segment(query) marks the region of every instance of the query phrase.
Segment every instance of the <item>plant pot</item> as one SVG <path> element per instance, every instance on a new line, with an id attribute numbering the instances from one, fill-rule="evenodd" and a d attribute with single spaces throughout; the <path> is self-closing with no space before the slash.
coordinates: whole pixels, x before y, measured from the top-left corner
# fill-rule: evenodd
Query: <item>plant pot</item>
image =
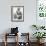
<path id="1" fill-rule="evenodd" d="M 46 39 L 40 39 L 40 43 L 44 43 L 44 40 Z"/>
<path id="2" fill-rule="evenodd" d="M 43 43 L 45 39 L 39 39 L 36 41 L 40 44 Z"/>
<path id="3" fill-rule="evenodd" d="M 37 43 L 40 43 L 40 39 L 37 39 Z"/>

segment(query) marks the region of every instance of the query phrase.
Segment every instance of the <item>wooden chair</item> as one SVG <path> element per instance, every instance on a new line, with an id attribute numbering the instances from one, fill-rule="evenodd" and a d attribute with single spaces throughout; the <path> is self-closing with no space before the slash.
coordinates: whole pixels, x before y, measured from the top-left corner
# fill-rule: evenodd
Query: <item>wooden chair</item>
<path id="1" fill-rule="evenodd" d="M 7 33 L 5 35 L 5 46 L 9 45 L 8 44 L 7 40 L 8 36 L 7 38 L 8 35 L 9 37 L 12 36 L 17 36 L 17 43 L 16 41 L 17 44 L 14 46 L 18 46 L 18 32 L 17 34 L 13 34 Z M 16 38 L 15 37 L 15 39 L 16 39 Z"/>
<path id="2" fill-rule="evenodd" d="M 26 39 L 26 41 L 23 41 L 23 42 L 21 41 L 21 43 L 19 43 L 20 46 L 30 46 L 30 42 L 29 42 L 29 33 L 21 33 L 22 40 L 24 39 Z M 21 39 L 20 40 L 21 40 Z"/>

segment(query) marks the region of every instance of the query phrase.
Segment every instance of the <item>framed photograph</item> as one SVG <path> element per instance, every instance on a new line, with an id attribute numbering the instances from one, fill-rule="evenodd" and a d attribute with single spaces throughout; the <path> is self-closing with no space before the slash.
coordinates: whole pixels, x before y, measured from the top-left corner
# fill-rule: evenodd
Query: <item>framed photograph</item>
<path id="1" fill-rule="evenodd" d="M 11 21 L 14 22 L 23 22 L 24 20 L 24 6 L 11 6 Z"/>

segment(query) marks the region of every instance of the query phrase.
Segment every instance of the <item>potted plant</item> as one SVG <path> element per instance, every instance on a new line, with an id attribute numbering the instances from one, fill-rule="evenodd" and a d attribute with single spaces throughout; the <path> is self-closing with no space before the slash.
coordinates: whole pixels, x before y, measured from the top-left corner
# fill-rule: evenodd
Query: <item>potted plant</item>
<path id="1" fill-rule="evenodd" d="M 46 34 L 45 32 L 36 32 L 33 34 L 37 39 L 38 43 L 40 43 L 40 41 L 43 37 L 46 38 L 43 36 L 46 36 L 45 34 Z"/>

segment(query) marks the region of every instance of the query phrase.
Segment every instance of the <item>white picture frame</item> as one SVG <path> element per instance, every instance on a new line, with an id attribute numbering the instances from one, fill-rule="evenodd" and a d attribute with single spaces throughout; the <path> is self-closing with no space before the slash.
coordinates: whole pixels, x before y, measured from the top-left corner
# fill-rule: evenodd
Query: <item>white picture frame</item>
<path id="1" fill-rule="evenodd" d="M 11 6 L 11 21 L 14 22 L 23 22 L 24 20 L 24 6 Z"/>

